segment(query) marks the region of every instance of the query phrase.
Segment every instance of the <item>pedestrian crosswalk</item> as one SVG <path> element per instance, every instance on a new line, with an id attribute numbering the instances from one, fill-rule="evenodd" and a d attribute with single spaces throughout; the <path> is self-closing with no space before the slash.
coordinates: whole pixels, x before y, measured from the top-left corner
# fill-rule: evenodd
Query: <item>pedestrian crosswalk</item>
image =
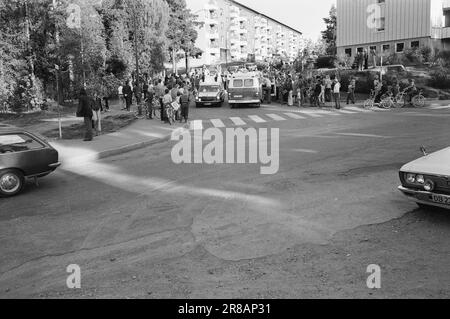
<path id="1" fill-rule="evenodd" d="M 281 122 L 291 120 L 299 120 L 318 119 L 330 117 L 349 116 L 360 114 L 374 114 L 378 112 L 385 112 L 391 110 L 379 109 L 368 110 L 357 106 L 347 106 L 341 110 L 329 109 L 295 109 L 287 111 L 287 109 L 263 108 L 262 110 L 267 111 L 257 115 L 248 115 L 237 117 L 237 116 L 219 119 L 199 120 L 191 121 L 189 126 L 190 130 L 201 130 L 207 127 L 223 128 L 249 126 L 256 124 L 264 124 L 272 122 Z M 431 105 L 427 107 L 427 109 L 440 110 L 450 109 L 450 106 L 435 105 Z"/>
<path id="2" fill-rule="evenodd" d="M 289 112 L 282 112 L 285 110 L 280 110 L 280 113 L 264 112 L 257 115 L 248 115 L 237 117 L 232 117 L 219 119 L 197 120 L 191 121 L 189 126 L 190 130 L 201 130 L 207 127 L 212 127 L 219 128 L 249 126 L 256 124 L 263 124 L 273 122 L 281 122 L 291 120 L 297 120 L 318 119 L 326 117 L 336 117 L 344 115 L 348 115 L 364 113 L 369 113 L 372 111 L 368 111 L 361 108 L 353 107 L 355 108 L 346 108 L 346 110 L 331 110 L 309 109 L 290 110 Z"/>

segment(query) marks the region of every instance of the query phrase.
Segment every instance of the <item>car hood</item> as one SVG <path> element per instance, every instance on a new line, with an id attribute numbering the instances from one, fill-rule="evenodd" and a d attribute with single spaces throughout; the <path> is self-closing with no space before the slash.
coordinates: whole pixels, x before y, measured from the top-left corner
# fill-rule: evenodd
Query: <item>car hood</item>
<path id="1" fill-rule="evenodd" d="M 406 172 L 427 174 L 428 175 L 439 175 L 450 176 L 450 147 L 434 153 L 433 153 L 418 159 L 409 163 L 402 167 L 401 171 Z"/>
<path id="2" fill-rule="evenodd" d="M 215 97 L 220 93 L 216 91 L 217 92 L 199 92 L 199 96 L 202 97 Z"/>

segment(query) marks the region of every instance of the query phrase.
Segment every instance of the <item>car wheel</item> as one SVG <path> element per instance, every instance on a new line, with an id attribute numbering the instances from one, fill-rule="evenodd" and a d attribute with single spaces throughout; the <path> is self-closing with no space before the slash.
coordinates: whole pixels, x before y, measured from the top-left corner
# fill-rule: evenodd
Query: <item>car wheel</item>
<path id="1" fill-rule="evenodd" d="M 24 176 L 20 171 L 13 169 L 7 169 L 0 172 L 0 195 L 5 197 L 9 197 L 14 196 L 21 192 L 24 186 L 25 182 Z"/>

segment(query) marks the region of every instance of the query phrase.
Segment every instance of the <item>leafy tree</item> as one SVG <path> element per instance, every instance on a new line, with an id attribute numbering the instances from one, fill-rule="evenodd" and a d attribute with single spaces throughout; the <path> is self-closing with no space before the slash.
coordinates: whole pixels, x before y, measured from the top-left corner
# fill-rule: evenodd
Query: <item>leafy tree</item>
<path id="1" fill-rule="evenodd" d="M 167 0 L 170 10 L 170 16 L 169 27 L 166 33 L 167 38 L 169 42 L 168 46 L 170 54 L 170 59 L 173 64 L 173 70 L 176 74 L 177 59 L 178 60 L 177 54 L 180 50 L 184 51 L 186 59 L 186 69 L 188 69 L 188 60 L 189 56 L 195 56 L 201 53 L 199 49 L 195 47 L 195 42 L 198 36 L 196 29 L 196 16 L 187 8 L 185 0 Z"/>
<path id="2" fill-rule="evenodd" d="M 326 25 L 326 30 L 322 31 L 322 38 L 325 42 L 326 46 L 326 54 L 335 56 L 337 53 L 336 36 L 337 38 L 337 12 L 336 7 L 337 6 L 333 5 L 332 6 L 329 13 L 329 17 L 323 19 Z"/>

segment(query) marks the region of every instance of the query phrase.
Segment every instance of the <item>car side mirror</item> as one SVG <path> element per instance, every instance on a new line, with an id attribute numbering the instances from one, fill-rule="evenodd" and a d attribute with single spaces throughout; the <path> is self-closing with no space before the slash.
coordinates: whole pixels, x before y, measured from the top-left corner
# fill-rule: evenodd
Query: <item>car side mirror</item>
<path id="1" fill-rule="evenodd" d="M 424 156 L 428 156 L 428 153 L 425 147 L 423 145 L 422 147 L 421 145 L 420 150 L 423 154 Z"/>

